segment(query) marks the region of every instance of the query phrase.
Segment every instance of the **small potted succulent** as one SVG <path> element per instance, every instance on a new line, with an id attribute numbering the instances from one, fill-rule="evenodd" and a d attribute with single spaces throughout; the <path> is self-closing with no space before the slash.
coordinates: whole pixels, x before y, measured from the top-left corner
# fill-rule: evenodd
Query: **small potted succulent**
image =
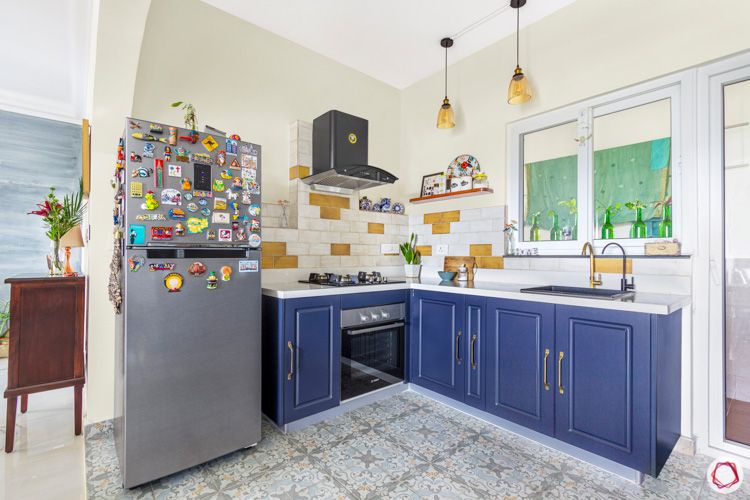
<path id="1" fill-rule="evenodd" d="M 404 268 L 406 278 L 418 278 L 421 270 L 421 255 L 416 246 L 416 235 L 412 233 L 409 241 L 399 244 L 400 251 L 405 261 Z"/>

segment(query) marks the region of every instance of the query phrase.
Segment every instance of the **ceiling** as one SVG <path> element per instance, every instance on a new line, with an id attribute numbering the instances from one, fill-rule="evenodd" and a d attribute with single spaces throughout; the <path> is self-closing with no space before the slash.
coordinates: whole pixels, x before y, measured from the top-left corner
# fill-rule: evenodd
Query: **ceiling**
<path id="1" fill-rule="evenodd" d="M 34 0 L 21 2 L 8 2 L 0 16 L 0 69 L 0 108 L 12 111 L 69 121 L 79 121 L 86 113 L 92 8 L 92 0 Z"/>
<path id="2" fill-rule="evenodd" d="M 202 0 L 211 5 L 393 86 L 402 89 L 443 68 L 444 53 L 439 43 L 442 37 L 460 34 L 449 52 L 449 64 L 467 56 L 513 33 L 516 25 L 515 11 L 508 7 L 508 0 L 389 0 L 367 1 L 335 0 L 287 0 L 281 1 L 259 0 Z M 576 0 L 530 0 L 521 10 L 521 26 L 529 25 Z M 462 34 L 466 29 L 473 26 L 471 30 Z"/>

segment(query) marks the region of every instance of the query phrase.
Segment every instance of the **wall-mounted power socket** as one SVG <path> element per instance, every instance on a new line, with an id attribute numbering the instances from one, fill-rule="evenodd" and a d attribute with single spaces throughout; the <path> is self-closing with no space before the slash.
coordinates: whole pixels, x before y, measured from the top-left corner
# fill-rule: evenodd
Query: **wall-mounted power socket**
<path id="1" fill-rule="evenodd" d="M 381 244 L 381 254 L 384 255 L 395 255 L 399 254 L 399 248 L 398 244 Z"/>
<path id="2" fill-rule="evenodd" d="M 448 245 L 446 244 L 438 244 L 440 245 L 435 245 L 435 254 L 438 255 L 443 255 L 443 256 L 448 254 Z"/>

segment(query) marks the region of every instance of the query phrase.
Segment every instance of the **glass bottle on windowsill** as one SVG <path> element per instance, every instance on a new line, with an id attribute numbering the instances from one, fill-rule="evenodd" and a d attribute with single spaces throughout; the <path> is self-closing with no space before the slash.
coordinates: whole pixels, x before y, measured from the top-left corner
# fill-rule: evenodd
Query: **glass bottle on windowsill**
<path id="1" fill-rule="evenodd" d="M 563 232 L 559 224 L 559 216 L 557 212 L 550 210 L 549 214 L 552 220 L 552 226 L 550 230 L 550 241 L 559 241 L 563 239 Z"/>
<path id="2" fill-rule="evenodd" d="M 647 238 L 647 230 L 645 222 L 643 220 L 643 208 L 638 207 L 635 208 L 636 214 L 636 220 L 632 224 L 630 234 L 631 238 Z"/>
<path id="3" fill-rule="evenodd" d="M 611 208 L 608 207 L 604 213 L 604 222 L 601 228 L 601 239 L 614 239 L 614 227 L 611 221 L 611 217 L 612 213 Z"/>
<path id="4" fill-rule="evenodd" d="M 531 220 L 532 224 L 530 230 L 529 241 L 539 241 L 541 236 L 540 233 L 540 228 L 538 220 L 540 214 L 541 213 L 537 212 L 531 215 Z"/>
<path id="5" fill-rule="evenodd" d="M 658 234 L 660 238 L 672 238 L 672 204 L 663 204 L 663 213 L 662 220 L 659 225 L 658 230 Z"/>

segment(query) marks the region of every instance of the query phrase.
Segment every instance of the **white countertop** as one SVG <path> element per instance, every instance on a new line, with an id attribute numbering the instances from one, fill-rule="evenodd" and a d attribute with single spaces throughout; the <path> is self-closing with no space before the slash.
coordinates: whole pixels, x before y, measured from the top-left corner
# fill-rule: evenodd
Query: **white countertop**
<path id="1" fill-rule="evenodd" d="M 282 299 L 287 299 L 374 292 L 394 290 L 413 289 L 455 293 L 478 296 L 511 299 L 534 302 L 618 310 L 654 314 L 670 314 L 690 304 L 690 296 L 684 295 L 647 293 L 636 292 L 634 297 L 621 300 L 615 300 L 522 293 L 521 289 L 539 285 L 498 282 L 484 282 L 476 281 L 468 283 L 449 282 L 427 279 L 416 280 L 406 279 L 407 283 L 364 286 L 338 287 L 323 286 L 300 283 L 276 283 L 262 284 L 262 294 Z"/>

